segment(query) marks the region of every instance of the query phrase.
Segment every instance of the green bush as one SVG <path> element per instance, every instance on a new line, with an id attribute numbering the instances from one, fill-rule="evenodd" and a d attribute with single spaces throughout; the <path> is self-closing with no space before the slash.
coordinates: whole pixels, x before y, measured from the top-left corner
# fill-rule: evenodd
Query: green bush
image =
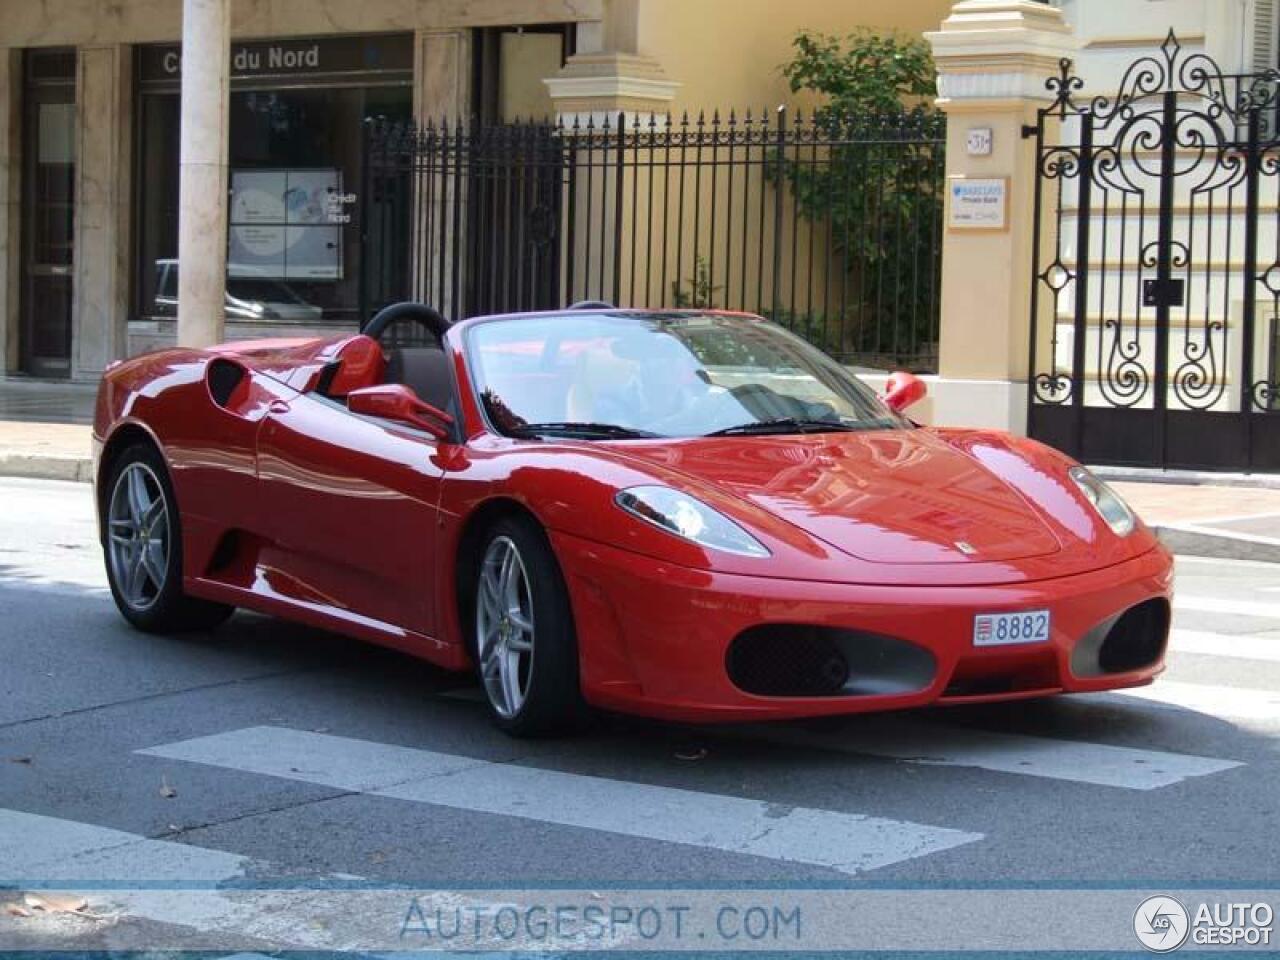
<path id="1" fill-rule="evenodd" d="M 804 31 L 794 39 L 795 58 L 782 69 L 793 92 L 809 91 L 823 96 L 813 118 L 822 138 L 838 141 L 824 163 L 814 164 L 801 147 L 779 165 L 794 194 L 800 216 L 829 225 L 837 262 L 849 265 L 847 275 L 832 280 L 845 285 L 840 298 L 846 305 L 842 324 L 826 325 L 823 347 L 842 357 L 870 353 L 910 356 L 926 351 L 937 338 L 937 277 L 943 198 L 945 117 L 926 99 L 934 93 L 936 75 L 928 46 L 921 39 L 859 30 L 845 40 Z M 837 343 L 830 342 L 831 331 L 840 331 Z"/>

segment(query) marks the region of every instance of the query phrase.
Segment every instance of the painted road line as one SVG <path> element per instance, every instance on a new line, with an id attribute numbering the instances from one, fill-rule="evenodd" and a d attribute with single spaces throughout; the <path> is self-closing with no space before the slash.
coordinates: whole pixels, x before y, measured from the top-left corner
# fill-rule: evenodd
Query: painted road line
<path id="1" fill-rule="evenodd" d="M 1171 633 L 1169 646 L 1172 651 L 1184 653 L 1264 661 L 1280 662 L 1280 637 L 1268 637 L 1245 634 L 1229 634 L 1174 628 Z"/>
<path id="2" fill-rule="evenodd" d="M 296 872 L 235 854 L 76 821 L 0 808 L 0 887 L 21 891 L 77 893 L 88 901 L 84 912 L 111 922 L 113 948 L 126 952 L 147 949 L 222 951 L 271 949 L 340 951 L 394 941 L 409 901 L 407 893 L 374 890 L 360 877 L 328 874 L 301 879 Z M 62 917 L 38 914 L 19 919 L 0 912 L 0 947 L 7 942 L 7 935 L 35 937 L 54 950 L 69 931 Z M 428 915 L 434 911 L 493 914 L 502 904 L 464 892 L 439 890 L 414 893 Z M 282 888 L 256 886 L 252 880 L 263 877 L 284 877 L 289 884 Z M 513 945 L 536 948 L 538 943 L 517 941 Z M 129 922 L 142 920 L 154 925 L 133 926 Z M 364 902 L 376 908 L 358 909 Z"/>
<path id="3" fill-rule="evenodd" d="M 1221 557 L 1209 557 L 1178 553 L 1174 555 L 1178 566 L 1185 565 L 1220 566 L 1238 568 L 1249 568 L 1276 572 L 1276 564 L 1272 562 Z"/>
<path id="4" fill-rule="evenodd" d="M 117 883 L 123 882 L 215 884 L 244 875 L 247 860 L 237 855 L 176 842 L 157 840 L 131 833 L 80 822 L 0 808 L 0 884 Z"/>
<path id="5" fill-rule="evenodd" d="M 1081 741 L 1070 741 L 905 720 L 890 724 L 878 723 L 873 730 L 858 729 L 865 724 L 851 724 L 838 731 L 816 731 L 793 725 L 758 724 L 739 728 L 739 732 L 753 740 L 841 753 L 874 756 L 915 764 L 977 768 L 1002 773 L 1137 790 L 1152 790 L 1192 778 L 1211 775 L 1243 765 L 1239 761 L 1155 751 Z M 461 701 L 483 703 L 483 693 L 476 687 L 463 687 L 440 695 Z"/>
<path id="6" fill-rule="evenodd" d="M 925 765 L 977 768 L 995 772 L 1135 790 L 1150 790 L 1242 766 L 1238 761 L 1084 742 L 1035 737 L 924 722 L 900 721 L 859 731 L 853 724 L 837 732 L 811 731 L 796 727 L 752 727 L 752 731 L 762 739 L 815 749 L 868 755 Z"/>
<path id="7" fill-rule="evenodd" d="M 1229 721 L 1259 721 L 1280 723 L 1280 691 L 1265 690 L 1230 686 L 1197 684 L 1158 678 L 1152 685 L 1124 690 L 1102 695 L 1142 701 L 1161 708 L 1186 710 Z"/>
<path id="8" fill-rule="evenodd" d="M 139 753 L 301 781 L 392 798 L 747 855 L 808 864 L 852 874 L 943 851 L 982 839 L 980 834 L 858 814 L 802 807 L 783 808 L 758 800 L 561 772 L 264 725 L 150 748 Z"/>
<path id="9" fill-rule="evenodd" d="M 1230 598 L 1203 596 L 1184 596 L 1176 593 L 1173 606 L 1175 611 L 1210 613 L 1256 617 L 1280 620 L 1280 604 Z"/>

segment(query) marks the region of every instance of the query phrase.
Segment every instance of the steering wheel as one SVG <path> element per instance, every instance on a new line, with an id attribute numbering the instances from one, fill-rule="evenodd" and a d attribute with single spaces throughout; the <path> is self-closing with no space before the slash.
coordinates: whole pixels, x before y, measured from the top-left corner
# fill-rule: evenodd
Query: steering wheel
<path id="1" fill-rule="evenodd" d="M 424 304 L 416 302 L 401 302 L 383 308 L 372 318 L 361 332 L 379 342 L 388 329 L 397 323 L 407 321 L 418 324 L 429 333 L 433 342 L 439 346 L 452 323 L 436 310 Z"/>

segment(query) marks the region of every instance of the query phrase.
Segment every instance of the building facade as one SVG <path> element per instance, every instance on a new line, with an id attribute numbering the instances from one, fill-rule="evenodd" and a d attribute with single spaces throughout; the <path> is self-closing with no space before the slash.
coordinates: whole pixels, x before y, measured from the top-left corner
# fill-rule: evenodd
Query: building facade
<path id="1" fill-rule="evenodd" d="M 361 321 L 365 218 L 351 214 L 362 202 L 364 128 L 371 121 L 478 117 L 494 123 L 565 112 L 759 110 L 792 100 L 780 71 L 795 33 L 803 28 L 839 33 L 861 26 L 918 33 L 939 23 L 951 4 L 945 1 L 801 0 L 784 5 L 758 0 L 232 0 L 225 131 L 199 131 L 224 144 L 226 248 L 224 327 L 227 336 L 355 328 Z M 175 340 L 178 299 L 184 0 L 0 0 L 0 329 L 6 374 L 93 380 L 111 360 Z"/>

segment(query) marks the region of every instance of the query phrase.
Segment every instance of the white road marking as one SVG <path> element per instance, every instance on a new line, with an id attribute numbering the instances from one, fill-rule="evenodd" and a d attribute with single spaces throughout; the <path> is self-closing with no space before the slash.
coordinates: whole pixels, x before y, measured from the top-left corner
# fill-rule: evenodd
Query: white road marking
<path id="1" fill-rule="evenodd" d="M 1161 708 L 1186 710 L 1229 721 L 1260 721 L 1280 724 L 1280 691 L 1276 691 L 1229 686 L 1198 684 L 1160 678 L 1151 685 L 1102 695 L 1122 697 L 1127 700 L 1141 700 Z"/>
<path id="2" fill-rule="evenodd" d="M 1248 616 L 1280 620 L 1280 604 L 1259 602 L 1241 599 L 1203 596 L 1185 596 L 1175 593 L 1174 604 L 1175 611 L 1197 612 Z"/>
<path id="3" fill-rule="evenodd" d="M 876 756 L 918 764 L 977 768 L 997 772 L 1135 790 L 1150 790 L 1242 766 L 1241 762 L 1078 741 L 1060 740 L 905 720 L 877 725 L 861 732 L 853 726 L 838 732 L 816 732 L 794 727 L 750 728 L 763 739 L 819 749 Z"/>
<path id="4" fill-rule="evenodd" d="M 79 822 L 0 808 L 0 882 L 31 885 L 117 883 L 121 882 L 215 884 L 244 875 L 247 860 L 237 855 L 176 842 L 156 840 L 136 834 Z"/>
<path id="5" fill-rule="evenodd" d="M 1246 634 L 1229 634 L 1174 628 L 1171 633 L 1169 647 L 1176 652 L 1264 661 L 1280 662 L 1280 638 L 1257 636 Z"/>
<path id="6" fill-rule="evenodd" d="M 1261 570 L 1277 571 L 1277 564 L 1265 561 L 1240 559 L 1221 557 L 1206 557 L 1180 553 L 1175 555 L 1176 564 L 1180 566 L 1185 564 L 1198 565 L 1249 568 Z"/>
<path id="7" fill-rule="evenodd" d="M 740 732 L 755 740 L 843 753 L 872 756 L 925 765 L 971 767 L 996 772 L 1137 790 L 1149 790 L 1243 766 L 1239 761 L 1108 745 L 1085 741 L 1061 740 L 895 718 L 892 722 L 874 719 L 872 729 L 861 731 L 854 722 L 839 731 L 817 731 L 790 724 L 757 724 L 739 728 Z M 476 687 L 463 687 L 440 694 L 453 700 L 483 703 L 483 693 Z"/>
<path id="8" fill-rule="evenodd" d="M 0 888 L 76 893 L 87 900 L 86 913 L 111 920 L 113 945 L 118 950 L 153 949 L 182 950 L 255 950 L 264 948 L 339 951 L 394 941 L 410 894 L 372 889 L 359 877 L 332 875 L 308 877 L 307 886 L 261 889 L 249 881 L 255 876 L 282 875 L 274 865 L 238 855 L 76 821 L 0 808 Z M 55 949 L 59 938 L 76 934 L 75 923 L 101 924 L 102 920 L 84 920 L 52 914 L 14 920 L 0 912 L 0 943 L 7 923 L 29 935 L 39 935 Z M 491 915 L 500 904 L 462 892 L 440 890 L 414 892 L 426 913 L 482 910 Z M 150 920 L 166 927 L 129 927 L 131 920 Z M 329 883 L 340 878 L 357 881 L 353 889 Z M 254 959 L 261 954 L 246 952 L 234 956 Z M 520 939 L 513 946 L 537 947 Z"/>
<path id="9" fill-rule="evenodd" d="M 946 850 L 981 839 L 981 834 L 857 814 L 802 807 L 781 807 L 758 800 L 574 774 L 294 730 L 265 725 L 146 749 L 139 753 L 314 783 L 375 795 L 472 811 L 825 867 L 851 874 Z"/>

